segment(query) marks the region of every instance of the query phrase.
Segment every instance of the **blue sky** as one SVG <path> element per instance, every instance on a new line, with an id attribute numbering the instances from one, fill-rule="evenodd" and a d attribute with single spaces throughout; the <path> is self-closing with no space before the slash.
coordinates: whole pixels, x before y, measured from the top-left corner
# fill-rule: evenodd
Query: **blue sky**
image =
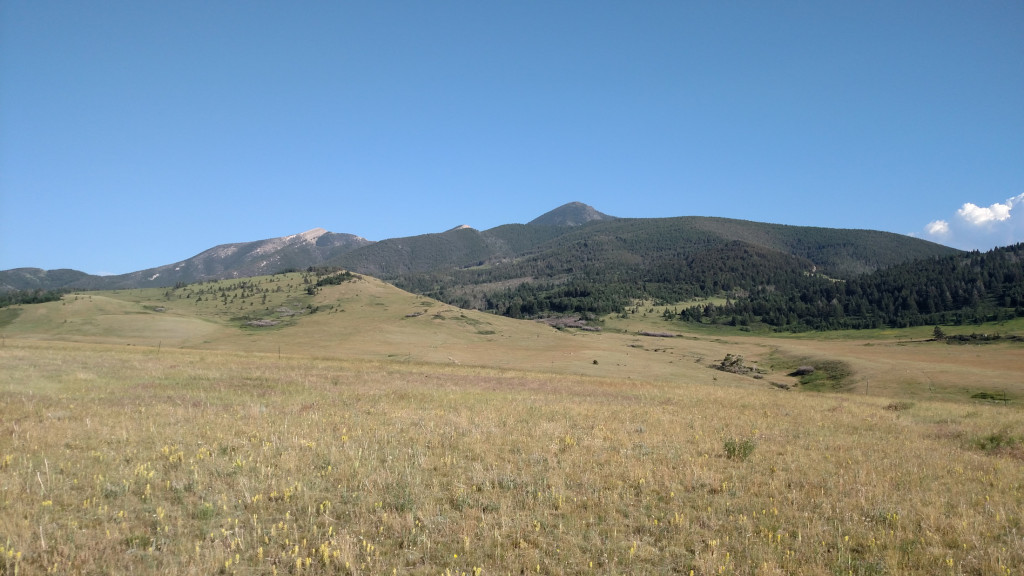
<path id="1" fill-rule="evenodd" d="M 887 230 L 975 250 L 1024 241 L 1024 3 L 1017 1 L 700 2 L 692 1 L 606 2 L 341 2 L 43 1 L 0 1 L 0 267 L 74 268 L 92 273 L 122 273 L 175 262 L 218 244 L 277 237 L 319 227 L 374 239 L 438 232 L 464 223 L 479 229 L 531 219 L 568 201 L 582 201 L 608 214 L 625 217 L 711 215 L 787 224 Z"/>

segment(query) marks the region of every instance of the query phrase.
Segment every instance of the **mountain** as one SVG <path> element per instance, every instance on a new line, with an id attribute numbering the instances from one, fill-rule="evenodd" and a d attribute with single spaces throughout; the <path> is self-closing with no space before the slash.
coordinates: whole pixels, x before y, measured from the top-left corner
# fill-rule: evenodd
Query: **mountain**
<path id="1" fill-rule="evenodd" d="M 518 283 L 526 279 L 560 279 L 582 273 L 606 277 L 614 269 L 639 280 L 660 269 L 693 268 L 680 260 L 693 257 L 705 261 L 715 259 L 714 253 L 730 243 L 802 260 L 799 266 L 804 272 L 847 278 L 910 260 L 955 253 L 954 249 L 901 235 L 869 230 L 843 230 L 815 227 L 790 226 L 712 217 L 618 218 L 604 214 L 585 204 L 574 202 L 552 210 L 526 224 L 509 224 L 482 231 L 463 226 L 440 233 L 384 240 L 336 256 L 326 263 L 395 282 L 408 289 L 422 289 L 441 280 L 448 284 Z"/>
<path id="2" fill-rule="evenodd" d="M 170 286 L 220 279 L 271 274 L 289 269 L 342 268 L 381 279 L 403 289 L 463 308 L 473 308 L 516 318 L 562 315 L 598 316 L 610 313 L 638 313 L 638 301 L 661 303 L 667 320 L 800 331 L 826 329 L 975 323 L 1024 316 L 1024 244 L 971 254 L 911 237 L 878 231 L 783 225 L 713 217 L 616 218 L 574 201 L 524 224 L 508 224 L 481 231 L 462 225 L 443 232 L 371 242 L 360 237 L 318 229 L 280 238 L 218 246 L 177 263 L 118 276 L 99 277 L 72 270 L 17 269 L 0 272 L 0 306 L 35 303 L 61 297 L 56 291 Z M 713 295 L 726 298 L 724 304 L 676 308 L 676 303 Z"/>
<path id="3" fill-rule="evenodd" d="M 464 247 L 471 241 L 492 248 L 491 257 L 482 260 L 479 253 L 466 253 L 442 263 L 424 257 L 407 266 L 398 265 L 376 270 L 381 277 L 400 287 L 464 307 L 484 309 L 511 316 L 575 313 L 601 314 L 618 310 L 636 298 L 675 302 L 697 297 L 732 293 L 734 297 L 758 287 L 791 284 L 808 274 L 843 280 L 908 261 L 959 253 L 948 247 L 892 233 L 769 224 L 723 218 L 677 217 L 632 219 L 620 218 L 596 220 L 574 226 L 510 225 L 484 231 L 463 239 Z M 361 272 L 361 257 L 375 246 L 345 253 L 336 263 Z"/>
<path id="4" fill-rule="evenodd" d="M 589 222 L 603 220 L 613 220 L 615 217 L 604 214 L 590 206 L 579 202 L 571 202 L 544 214 L 529 222 L 530 225 L 541 226 L 578 226 Z"/>
<path id="5" fill-rule="evenodd" d="M 954 249 L 906 236 L 876 231 L 790 226 L 710 217 L 618 218 L 604 214 L 585 204 L 574 202 L 552 210 L 525 224 L 508 224 L 481 231 L 462 225 L 444 232 L 372 242 L 350 234 L 335 234 L 319 228 L 286 237 L 217 246 L 180 262 L 118 276 L 94 276 L 71 270 L 18 269 L 0 272 L 0 290 L 119 289 L 168 286 L 235 277 L 246 277 L 314 266 L 335 266 L 384 279 L 402 288 L 464 307 L 474 307 L 512 316 L 562 312 L 600 312 L 618 309 L 635 297 L 673 302 L 697 296 L 743 293 L 760 287 L 789 285 L 807 274 L 846 279 L 905 262 L 959 253 Z"/>
<path id="6" fill-rule="evenodd" d="M 236 277 L 247 277 L 270 274 L 289 269 L 304 269 L 310 266 L 317 266 L 338 255 L 371 244 L 369 240 L 350 234 L 331 233 L 320 227 L 299 234 L 258 241 L 220 245 L 180 262 L 121 275 L 97 276 L 71 270 L 45 271 L 37 269 L 17 269 L 0 272 L 0 290 L 87 290 L 122 289 L 169 286 Z"/>
<path id="7" fill-rule="evenodd" d="M 334 257 L 327 263 L 383 279 L 392 279 L 403 275 L 469 267 L 522 256 L 545 242 L 569 232 L 574 228 L 595 221 L 607 221 L 616 219 L 580 202 L 572 202 L 548 212 L 526 224 L 506 224 L 482 232 L 465 225 L 456 227 L 445 232 L 383 240 Z"/>
<path id="8" fill-rule="evenodd" d="M 494 256 L 495 252 L 485 236 L 478 231 L 468 227 L 458 227 L 444 232 L 383 240 L 336 256 L 326 263 L 380 278 L 392 278 L 400 274 L 420 272 L 464 266 L 470 263 L 483 261 Z"/>
<path id="9" fill-rule="evenodd" d="M 58 290 L 95 277 L 84 272 L 68 269 L 45 270 L 37 268 L 19 268 L 0 271 L 0 292 L 13 291 Z"/>
<path id="10" fill-rule="evenodd" d="M 247 277 L 270 274 L 288 269 L 300 269 L 318 265 L 339 254 L 371 244 L 369 240 L 354 235 L 331 233 L 319 227 L 299 234 L 259 241 L 219 245 L 184 261 L 107 279 L 108 286 L 119 288 L 162 286 L 233 277 Z"/>

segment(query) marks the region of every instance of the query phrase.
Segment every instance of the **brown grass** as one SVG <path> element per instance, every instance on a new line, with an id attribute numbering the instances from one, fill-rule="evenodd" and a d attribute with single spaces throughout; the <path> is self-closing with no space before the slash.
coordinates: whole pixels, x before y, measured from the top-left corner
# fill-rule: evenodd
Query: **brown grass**
<path id="1" fill-rule="evenodd" d="M 604 332 L 560 331 L 536 322 L 513 320 L 471 310 L 463 310 L 402 291 L 370 277 L 324 288 L 315 296 L 308 296 L 302 273 L 244 280 L 266 292 L 246 295 L 235 279 L 174 290 L 158 289 L 87 293 L 65 296 L 64 301 L 24 307 L 10 323 L 0 318 L 0 331 L 9 339 L 37 339 L 241 352 L 453 364 L 620 379 L 712 383 L 729 377 L 709 368 L 729 354 L 739 355 L 763 377 L 763 386 L 793 387 L 798 379 L 786 375 L 803 363 L 841 362 L 852 371 L 843 384 L 845 392 L 906 400 L 970 400 L 974 393 L 1006 394 L 1012 403 L 1024 402 L 1024 382 L 1019 375 L 1024 359 L 1024 346 L 1018 343 L 954 346 L 929 341 L 931 328 L 836 333 L 783 337 L 668 322 L 656 311 L 606 318 Z M 982 330 L 1020 333 L 1024 322 L 1008 326 L 947 328 L 947 332 Z M 248 328 L 247 322 L 256 317 L 280 321 L 279 326 Z M 315 306 L 317 313 L 279 316 L 276 309 L 307 310 Z M 648 338 L 639 332 L 680 332 L 676 338 Z M 208 291 L 200 303 L 188 295 L 199 290 Z"/>
<path id="2" fill-rule="evenodd" d="M 740 377 L 704 382 L 635 380 L 521 372 L 468 366 L 174 350 L 7 340 L 0 354 L 0 573 L 323 574 L 689 573 L 700 574 L 1013 574 L 1024 568 L 1020 539 L 1024 497 L 1024 463 L 1007 451 L 982 449 L 977 439 L 1021 437 L 1021 411 L 1013 406 L 920 401 L 895 412 L 886 398 L 786 393 Z M 724 442 L 731 437 L 755 446 L 747 459 L 728 458 Z"/>

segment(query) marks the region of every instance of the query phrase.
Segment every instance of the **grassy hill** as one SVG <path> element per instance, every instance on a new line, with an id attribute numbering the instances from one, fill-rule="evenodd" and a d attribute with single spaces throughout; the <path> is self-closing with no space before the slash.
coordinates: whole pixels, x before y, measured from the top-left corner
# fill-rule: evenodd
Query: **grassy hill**
<path id="1" fill-rule="evenodd" d="M 1018 395 L 1009 405 L 963 398 L 955 402 L 920 391 L 913 399 L 852 389 L 836 394 L 785 392 L 749 376 L 711 370 L 702 352 L 753 352 L 770 342 L 773 355 L 798 349 L 850 361 L 859 374 L 858 354 L 868 354 L 879 378 L 910 378 L 909 368 L 960 366 L 973 383 L 1019 374 L 1020 349 L 1001 346 L 958 348 L 879 335 L 872 342 L 742 338 L 727 331 L 668 338 L 561 332 L 532 323 L 453 310 L 368 280 L 324 289 L 307 303 L 322 310 L 290 319 L 268 331 L 245 329 L 204 298 L 191 319 L 215 329 L 205 334 L 186 329 L 179 335 L 199 348 L 124 346 L 162 314 L 188 318 L 183 309 L 149 310 L 154 294 L 120 292 L 70 304 L 68 334 L 46 334 L 60 319 L 60 304 L 37 304 L 1 327 L 7 336 L 0 346 L 0 405 L 5 433 L 0 436 L 0 560 L 3 573 L 318 574 L 560 573 L 633 574 L 1016 574 L 1024 567 L 1018 532 L 1024 513 L 1024 448 Z M 629 375 L 581 375 L 584 367 L 612 372 L 614 347 L 626 343 L 636 358 Z M 433 355 L 432 346 L 460 351 L 461 364 L 387 355 L 416 341 L 410 355 Z M 92 334 L 87 310 L 107 319 L 109 333 Z M 622 330 L 656 328 L 658 321 L 638 317 Z M 672 375 L 658 372 L 663 357 L 681 364 Z M 540 363 L 568 353 L 562 364 L 542 372 Z M 296 290 L 274 304 L 298 306 Z M 538 369 L 525 371 L 507 366 L 513 360 Z M 270 284 L 302 282 L 295 274 Z"/>
<path id="2" fill-rule="evenodd" d="M 1024 513 L 1024 383 L 1020 379 L 1024 347 L 1016 340 L 956 346 L 930 340 L 928 328 L 829 333 L 827 338 L 767 335 L 716 326 L 683 326 L 664 320 L 664 303 L 640 302 L 636 313 L 604 317 L 601 332 L 547 325 L 458 308 L 403 291 L 371 277 L 292 273 L 166 288 L 67 294 L 62 301 L 0 309 L 0 494 L 0 572 L 223 574 L 527 573 L 862 574 L 1014 574 L 1024 567 L 1018 532 Z M 984 329 L 1024 335 L 1020 319 Z M 790 375 L 805 364 L 818 370 L 808 378 Z"/>
<path id="3" fill-rule="evenodd" d="M 1015 400 L 1024 394 L 1017 368 L 1024 363 L 1024 348 L 1014 341 L 957 347 L 929 341 L 932 327 L 903 330 L 838 332 L 835 338 L 784 338 L 714 326 L 692 326 L 664 319 L 666 311 L 680 305 L 644 303 L 623 316 L 612 315 L 595 324 L 601 331 L 568 328 L 560 330 L 539 322 L 519 320 L 453 306 L 401 290 L 371 277 L 359 276 L 337 285 L 318 286 L 316 273 L 291 273 L 248 279 L 210 282 L 173 288 L 88 292 L 65 295 L 61 301 L 0 309 L 0 334 L 7 339 L 28 339 L 290 355 L 422 362 L 616 378 L 711 383 L 736 378 L 749 385 L 799 387 L 798 379 L 788 375 L 800 363 L 842 362 L 847 370 L 840 389 L 910 397 L 967 401 L 976 393 L 1006 394 Z M 713 369 L 727 354 L 744 356 L 758 371 L 741 377 Z M 980 329 L 1005 335 L 1024 335 L 1021 319 Z M 949 335 L 978 333 L 979 326 L 948 327 Z M 671 334 L 671 339 L 643 334 Z"/>
<path id="4" fill-rule="evenodd" d="M 291 273 L 250 279 L 210 282 L 176 288 L 144 289 L 68 294 L 62 301 L 0 310 L 0 333 L 7 338 L 95 342 L 136 346 L 244 351 L 255 353 L 377 359 L 500 367 L 520 370 L 615 376 L 626 378 L 679 377 L 697 372 L 710 379 L 707 368 L 694 360 L 713 354 L 714 344 L 698 340 L 650 363 L 642 343 L 647 338 L 624 334 L 605 334 L 574 330 L 560 331 L 538 322 L 514 320 L 474 310 L 466 310 L 411 294 L 366 275 L 339 285 L 315 288 L 315 274 Z"/>

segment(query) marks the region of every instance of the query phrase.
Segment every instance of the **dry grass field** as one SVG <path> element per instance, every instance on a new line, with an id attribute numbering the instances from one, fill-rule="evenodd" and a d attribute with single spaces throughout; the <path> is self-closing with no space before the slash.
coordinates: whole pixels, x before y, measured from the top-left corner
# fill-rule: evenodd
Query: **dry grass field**
<path id="1" fill-rule="evenodd" d="M 956 346 L 925 341 L 927 332 L 822 339 L 705 331 L 658 339 L 636 335 L 643 326 L 666 327 L 653 319 L 608 320 L 604 332 L 558 331 L 543 325 L 460 310 L 399 291 L 369 278 L 306 295 L 299 274 L 262 279 L 269 298 L 213 289 L 214 298 L 185 298 L 184 290 L 70 294 L 64 301 L 0 312 L 0 574 L 959 574 L 1020 574 L 1024 569 L 1024 438 L 1020 343 Z M 781 390 L 794 364 L 837 361 L 848 373 L 835 391 Z M 755 377 L 711 369 L 727 354 L 740 354 L 759 369 Z M 281 322 L 269 328 L 247 327 L 242 314 L 257 309 Z M 971 399 L 981 391 L 1005 392 L 1008 403 Z"/>

